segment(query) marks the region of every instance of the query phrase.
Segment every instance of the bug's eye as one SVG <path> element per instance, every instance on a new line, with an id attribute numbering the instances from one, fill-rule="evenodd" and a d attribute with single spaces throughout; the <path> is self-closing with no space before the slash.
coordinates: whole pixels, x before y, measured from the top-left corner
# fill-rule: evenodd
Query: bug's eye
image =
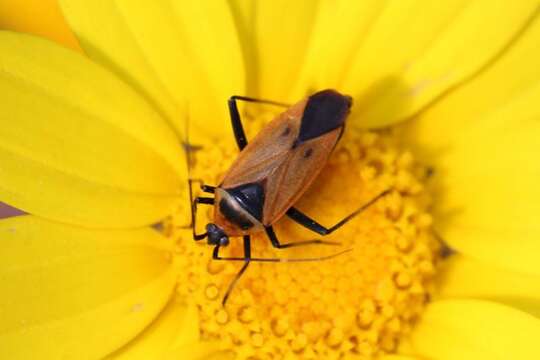
<path id="1" fill-rule="evenodd" d="M 229 242 L 227 235 L 224 232 L 221 228 L 214 224 L 210 223 L 206 226 L 208 237 L 208 243 L 212 245 L 222 245 L 226 246 Z"/>

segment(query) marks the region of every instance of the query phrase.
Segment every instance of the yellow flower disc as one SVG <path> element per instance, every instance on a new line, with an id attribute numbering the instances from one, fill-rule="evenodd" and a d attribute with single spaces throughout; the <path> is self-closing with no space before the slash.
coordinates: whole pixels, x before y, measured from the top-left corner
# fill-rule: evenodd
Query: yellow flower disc
<path id="1" fill-rule="evenodd" d="M 427 178 L 429 171 L 415 162 L 410 152 L 398 148 L 396 139 L 391 132 L 360 132 L 349 127 L 320 175 L 296 207 L 326 226 L 332 225 L 386 189 L 392 189 L 391 193 L 378 201 L 357 217 L 324 239 L 340 242 L 341 246 L 313 245 L 287 249 L 274 249 L 263 233 L 252 237 L 252 257 L 310 258 L 335 254 L 347 248 L 351 251 L 324 261 L 297 263 L 252 263 L 234 288 L 225 307 L 221 305 L 222 297 L 243 263 L 211 260 L 212 248 L 203 241 L 196 243 L 186 227 L 186 208 L 182 209 L 165 224 L 166 233 L 178 240 L 178 257 L 183 267 L 177 286 L 178 297 L 198 306 L 202 340 L 219 340 L 224 349 L 233 349 L 238 359 L 336 359 L 351 355 L 367 358 L 395 351 L 401 337 L 407 334 L 429 300 L 440 247 L 431 230 L 431 217 L 428 212 L 430 198 L 423 183 Z M 238 152 L 232 139 L 224 139 L 221 143 L 205 144 L 193 153 L 192 177 L 203 179 L 208 184 L 216 186 Z M 276 224 L 275 230 L 282 243 L 311 239 L 318 237 L 285 217 Z M 233 238 L 230 245 L 222 250 L 222 256 L 243 256 L 242 239 Z M 200 205 L 198 215 L 198 232 L 203 232 L 205 223 L 211 221 L 213 207 Z M 271 116 L 244 119 L 249 134 L 254 135 Z"/>

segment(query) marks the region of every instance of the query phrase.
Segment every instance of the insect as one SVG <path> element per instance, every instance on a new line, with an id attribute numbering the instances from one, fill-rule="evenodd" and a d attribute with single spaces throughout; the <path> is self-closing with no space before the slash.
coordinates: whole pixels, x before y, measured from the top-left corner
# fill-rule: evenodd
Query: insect
<path id="1" fill-rule="evenodd" d="M 322 236 L 332 233 L 389 192 L 383 192 L 332 226 L 326 228 L 293 206 L 321 171 L 342 135 L 352 104 L 352 98 L 332 90 L 323 90 L 312 95 L 291 106 L 272 101 L 232 95 L 228 103 L 233 132 L 240 152 L 237 158 L 217 186 L 205 185 L 201 180 L 190 180 L 189 188 L 192 205 L 192 220 L 193 238 L 198 241 L 207 238 L 208 244 L 214 246 L 213 259 L 243 261 L 244 265 L 230 285 L 223 299 L 223 306 L 235 284 L 247 268 L 251 261 L 274 262 L 309 261 L 324 260 L 341 254 L 347 250 L 325 257 L 303 259 L 257 258 L 251 256 L 251 235 L 258 232 L 265 232 L 273 246 L 278 249 L 315 244 L 339 244 L 319 239 L 286 243 L 279 242 L 273 226 L 282 216 L 287 216 L 299 224 Z M 254 139 L 248 143 L 237 106 L 239 100 L 287 107 L 287 109 L 264 127 Z M 196 213 L 198 205 L 214 205 L 214 222 L 206 225 L 206 233 L 196 234 Z M 223 257 L 219 255 L 220 248 L 227 246 L 231 237 L 243 237 L 244 257 Z M 192 182 L 200 182 L 201 190 L 214 196 L 193 198 Z"/>

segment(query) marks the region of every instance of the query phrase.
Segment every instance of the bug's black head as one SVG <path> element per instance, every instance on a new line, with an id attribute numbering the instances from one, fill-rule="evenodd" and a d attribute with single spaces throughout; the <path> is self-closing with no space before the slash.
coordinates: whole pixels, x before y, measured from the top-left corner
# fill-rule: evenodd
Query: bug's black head
<path id="1" fill-rule="evenodd" d="M 339 127 L 343 126 L 352 105 L 352 97 L 347 95 L 343 95 L 334 90 L 328 89 L 316 93 L 309 97 L 303 115 L 298 139 L 300 143 L 323 135 Z"/>
<path id="2" fill-rule="evenodd" d="M 218 226 L 212 223 L 208 223 L 210 224 L 207 224 L 206 229 L 208 237 L 208 244 L 213 245 L 227 246 L 229 243 L 229 238 L 222 229 Z"/>

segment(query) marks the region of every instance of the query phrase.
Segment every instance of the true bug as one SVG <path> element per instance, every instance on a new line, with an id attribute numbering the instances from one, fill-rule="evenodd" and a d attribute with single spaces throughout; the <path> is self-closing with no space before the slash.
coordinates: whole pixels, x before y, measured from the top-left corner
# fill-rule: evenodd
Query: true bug
<path id="1" fill-rule="evenodd" d="M 240 153 L 236 160 L 225 174 L 218 186 L 205 185 L 200 180 L 190 180 L 189 188 L 192 207 L 192 220 L 193 238 L 197 240 L 208 239 L 208 244 L 214 245 L 213 258 L 217 260 L 235 260 L 246 262 L 228 289 L 223 299 L 224 305 L 235 283 L 243 273 L 251 261 L 279 262 L 284 261 L 309 261 L 326 259 L 338 255 L 344 252 L 325 257 L 305 259 L 257 258 L 251 256 L 250 234 L 265 231 L 273 246 L 279 249 L 310 244 L 338 244 L 318 239 L 289 243 L 280 243 L 272 225 L 285 215 L 301 225 L 323 236 L 331 233 L 342 226 L 388 192 L 383 192 L 329 228 L 323 226 L 300 211 L 293 206 L 320 172 L 344 131 L 345 122 L 352 104 L 352 98 L 341 94 L 333 90 L 325 90 L 316 93 L 291 106 L 273 101 L 256 99 L 240 96 L 232 96 L 228 102 L 233 131 Z M 237 106 L 237 100 L 289 107 L 260 131 L 258 135 L 248 144 Z M 196 211 L 199 204 L 214 205 L 214 222 L 206 225 L 206 233 L 196 234 Z M 229 245 L 229 237 L 239 237 L 243 237 L 244 257 L 220 257 L 219 252 L 220 248 Z M 193 197 L 191 184 L 196 181 L 200 182 L 202 191 L 213 194 L 215 197 Z"/>

